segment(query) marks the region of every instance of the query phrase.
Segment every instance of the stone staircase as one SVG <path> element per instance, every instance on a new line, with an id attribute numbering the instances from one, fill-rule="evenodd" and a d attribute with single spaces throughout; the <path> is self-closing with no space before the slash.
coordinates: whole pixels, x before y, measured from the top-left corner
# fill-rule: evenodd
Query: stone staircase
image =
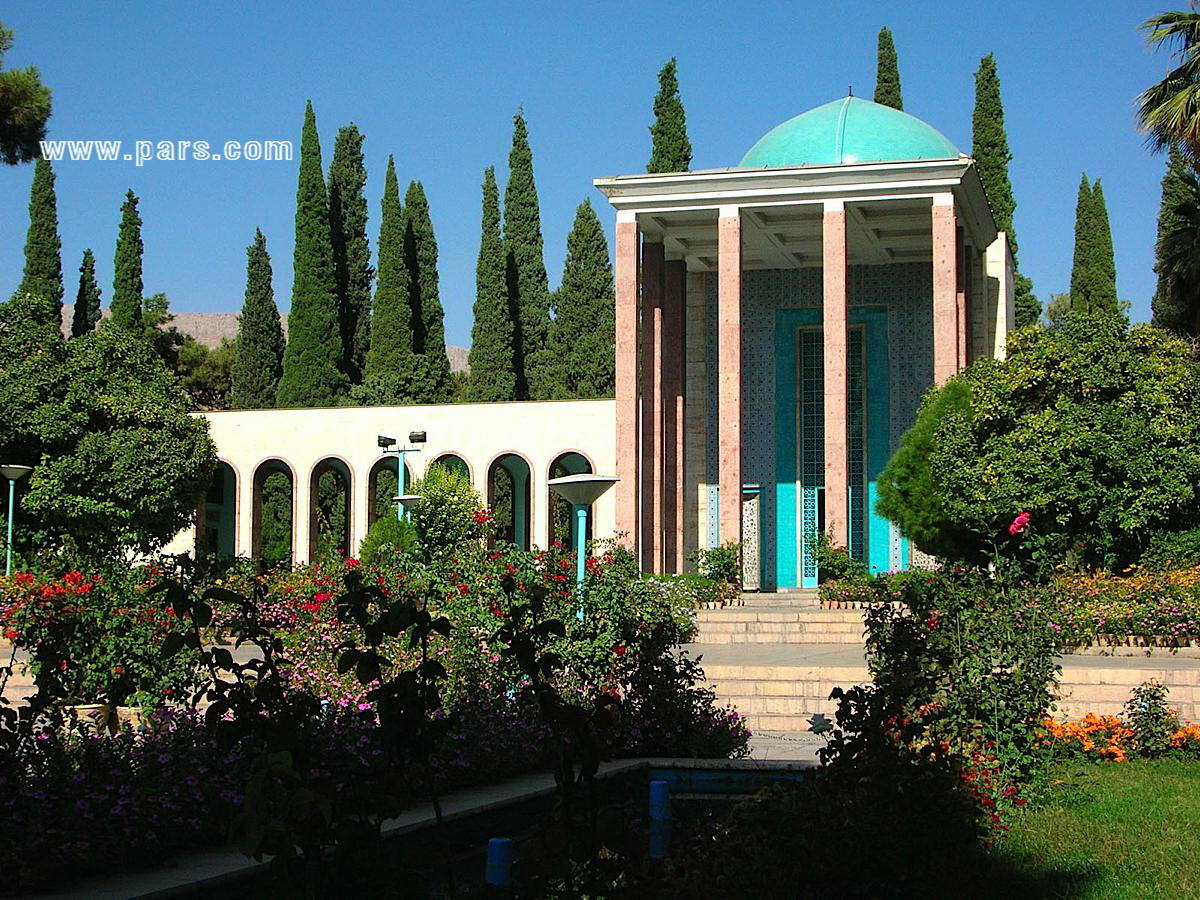
<path id="1" fill-rule="evenodd" d="M 834 687 L 848 688 L 867 680 L 861 611 L 821 609 L 815 591 L 777 594 L 744 594 L 744 606 L 698 611 L 696 641 L 686 648 L 693 656 L 703 656 L 703 668 L 720 701 L 739 709 L 755 732 L 806 732 L 809 718 L 818 713 L 832 717 L 837 705 L 828 699 Z M 1063 657 L 1056 718 L 1077 719 L 1089 712 L 1118 716 L 1134 687 L 1153 679 L 1169 687 L 1168 701 L 1186 721 L 1200 721 L 1200 659 L 1160 651 L 1151 656 L 1072 655 Z"/>
<path id="2" fill-rule="evenodd" d="M 707 645 L 726 644 L 830 644 L 861 645 L 863 638 L 862 613 L 857 610 L 826 610 L 819 606 L 815 590 L 777 594 L 745 594 L 742 606 L 698 611 L 696 615 L 697 635 L 694 642 Z"/>

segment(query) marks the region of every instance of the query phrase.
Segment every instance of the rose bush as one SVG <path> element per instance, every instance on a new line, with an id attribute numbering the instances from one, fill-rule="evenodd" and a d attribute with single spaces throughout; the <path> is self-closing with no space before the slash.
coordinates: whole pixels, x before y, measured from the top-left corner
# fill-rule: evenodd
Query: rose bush
<path id="1" fill-rule="evenodd" d="M 152 707 L 181 698 L 195 678 L 195 656 L 164 659 L 159 650 L 172 622 L 170 614 L 148 592 L 162 571 L 152 566 L 128 568 L 110 565 L 102 572 L 69 571 L 59 576 L 20 573 L 0 580 L 0 625 L 6 638 L 29 653 L 29 667 L 44 703 L 101 703 Z"/>

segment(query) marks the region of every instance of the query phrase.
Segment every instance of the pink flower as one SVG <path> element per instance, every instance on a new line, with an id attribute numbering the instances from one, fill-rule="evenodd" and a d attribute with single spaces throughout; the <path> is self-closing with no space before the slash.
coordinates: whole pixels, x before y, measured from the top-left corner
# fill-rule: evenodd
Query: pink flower
<path id="1" fill-rule="evenodd" d="M 1028 512 L 1022 512 L 1013 520 L 1008 529 L 1010 536 L 1015 536 L 1024 532 L 1027 528 L 1029 524 L 1031 516 Z"/>

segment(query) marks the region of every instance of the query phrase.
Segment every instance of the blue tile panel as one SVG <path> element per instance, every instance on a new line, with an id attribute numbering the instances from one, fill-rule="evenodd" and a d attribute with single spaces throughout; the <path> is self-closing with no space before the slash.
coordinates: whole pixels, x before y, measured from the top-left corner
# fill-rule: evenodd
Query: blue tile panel
<path id="1" fill-rule="evenodd" d="M 820 268 L 746 271 L 743 281 L 743 481 L 777 486 L 762 493 L 764 532 L 761 559 L 764 590 L 795 586 L 798 560 L 791 541 L 776 536 L 796 534 L 796 472 L 786 448 L 796 446 L 795 337 L 783 342 L 778 334 L 780 310 L 807 311 L 806 317 L 786 317 L 790 327 L 821 322 L 822 273 Z M 873 511 L 876 497 L 873 480 L 914 420 L 924 394 L 932 384 L 932 272 L 929 263 L 900 263 L 880 266 L 851 266 L 848 275 L 850 321 L 870 330 L 886 329 L 887 341 L 867 339 L 864 356 L 867 375 L 866 508 Z M 717 277 L 711 273 L 706 280 L 708 410 L 707 414 L 706 475 L 709 514 L 706 532 L 709 546 L 717 542 L 717 349 L 716 345 Z M 907 565 L 907 546 L 893 526 L 872 515 L 866 517 L 865 544 L 873 569 L 901 569 Z M 870 427 L 883 406 L 887 409 L 878 427 Z M 887 373 L 886 386 L 879 384 L 881 369 Z"/>

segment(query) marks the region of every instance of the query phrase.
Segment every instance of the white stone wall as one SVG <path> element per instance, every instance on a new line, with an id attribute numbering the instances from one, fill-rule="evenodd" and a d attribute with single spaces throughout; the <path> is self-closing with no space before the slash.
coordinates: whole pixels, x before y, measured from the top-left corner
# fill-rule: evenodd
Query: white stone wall
<path id="1" fill-rule="evenodd" d="M 407 455 L 406 462 L 417 478 L 437 457 L 451 453 L 467 461 L 474 488 L 486 497 L 486 476 L 493 460 L 510 452 L 524 458 L 531 470 L 531 542 L 545 547 L 549 534 L 549 467 L 560 454 L 575 451 L 587 458 L 596 474 L 615 473 L 615 405 L 613 400 L 591 400 L 420 406 L 224 411 L 198 414 L 208 420 L 219 459 L 233 467 L 237 479 L 236 554 L 251 554 L 254 473 L 265 461 L 280 460 L 293 472 L 293 545 L 298 562 L 307 560 L 309 541 L 310 478 L 316 465 L 329 458 L 341 459 L 350 471 L 351 546 L 356 548 L 367 533 L 369 474 L 376 462 L 385 457 L 376 444 L 377 434 L 405 440 L 410 431 L 426 431 L 428 440 L 419 453 Z M 611 537 L 615 530 L 615 492 L 610 491 L 595 504 L 594 537 Z M 175 553 L 195 550 L 195 528 L 179 533 L 166 550 Z"/>

